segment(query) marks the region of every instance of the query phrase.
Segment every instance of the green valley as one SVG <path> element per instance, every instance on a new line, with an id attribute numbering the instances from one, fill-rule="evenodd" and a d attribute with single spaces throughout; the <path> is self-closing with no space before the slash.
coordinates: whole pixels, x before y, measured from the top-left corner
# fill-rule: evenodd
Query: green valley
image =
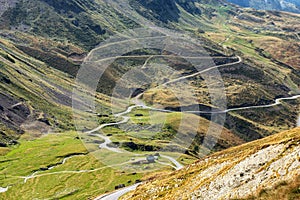
<path id="1" fill-rule="evenodd" d="M 299 148 L 299 121 L 300 75 L 299 71 L 300 35 L 300 15 L 294 13 L 251 9 L 239 7 L 224 0 L 103 0 L 4 0 L 0 1 L 0 197 L 5 200 L 24 199 L 94 199 L 116 199 L 122 196 L 126 199 L 231 199 L 267 197 L 286 191 L 292 198 L 297 199 Z M 245 160 L 253 164 L 255 172 L 245 168 L 241 176 L 236 168 L 244 169 Z M 278 169 L 280 157 L 285 157 L 290 168 Z M 255 157 L 265 153 L 275 157 L 260 157 L 265 162 L 257 167 Z M 258 174 L 258 180 L 265 180 L 263 188 L 258 187 L 255 178 Z M 277 172 L 271 176 L 267 175 L 269 166 Z M 216 191 L 223 187 L 228 190 L 220 195 Z M 236 184 L 236 190 L 231 197 L 229 192 L 234 190 L 232 184 Z M 231 174 L 240 175 L 235 180 L 230 179 Z M 275 178 L 272 188 L 265 187 Z M 259 172 L 267 173 L 264 177 Z"/>

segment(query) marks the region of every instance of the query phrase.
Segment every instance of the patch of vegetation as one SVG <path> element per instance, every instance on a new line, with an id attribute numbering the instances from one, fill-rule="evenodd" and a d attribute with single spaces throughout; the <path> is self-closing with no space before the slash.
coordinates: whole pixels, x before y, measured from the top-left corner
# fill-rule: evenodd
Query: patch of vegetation
<path id="1" fill-rule="evenodd" d="M 197 156 L 200 151 L 195 151 L 195 149 L 203 144 L 203 139 L 207 134 L 209 121 L 201 117 L 192 114 L 172 113 L 163 113 L 141 109 L 135 109 L 129 115 L 131 120 L 125 125 L 121 125 L 121 127 L 106 127 L 103 131 L 105 134 L 110 136 L 114 144 L 123 148 L 129 151 L 158 151 L 162 150 L 176 152 L 184 152 L 188 155 Z M 226 129 L 219 135 L 214 136 L 219 140 L 212 151 L 215 151 L 233 146 L 236 144 L 241 144 L 243 141 L 234 135 Z M 213 124 L 211 128 L 218 128 L 218 125 Z M 184 119 L 185 124 L 180 124 L 182 119 Z M 190 145 L 191 140 L 195 140 Z M 194 125 L 198 122 L 198 126 Z"/>

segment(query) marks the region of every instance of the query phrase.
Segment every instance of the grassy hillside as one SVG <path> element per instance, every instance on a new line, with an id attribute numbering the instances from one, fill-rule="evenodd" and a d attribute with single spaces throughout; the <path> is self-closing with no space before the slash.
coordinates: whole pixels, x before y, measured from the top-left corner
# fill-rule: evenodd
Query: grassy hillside
<path id="1" fill-rule="evenodd" d="M 10 137 L 9 130 L 16 130 L 20 133 L 24 132 L 26 129 L 31 130 L 33 135 L 37 132 L 42 132 L 46 133 L 53 128 L 69 129 L 73 126 L 70 122 L 70 106 L 71 100 L 67 92 L 71 93 L 72 87 L 72 83 L 70 78 L 64 74 L 58 71 L 48 67 L 43 63 L 21 52 L 11 43 L 6 40 L 1 39 L 1 49 L 0 54 L 1 76 L 3 81 L 1 81 L 0 85 L 2 93 L 5 97 L 1 105 L 3 108 L 1 115 L 4 119 L 8 117 L 9 120 L 3 120 L 2 123 L 3 127 L 1 140 L 6 138 L 6 136 Z M 61 87 L 56 86 L 59 82 Z M 15 113 L 17 116 L 12 115 L 11 113 Z M 34 130 L 34 125 L 36 125 L 36 130 Z M 27 110 L 25 113 L 23 109 Z"/>
<path id="2" fill-rule="evenodd" d="M 300 16 L 294 14 L 247 10 L 228 6 L 215 7 L 211 5 L 202 4 L 200 9 L 205 10 L 210 10 L 213 17 L 203 14 L 194 16 L 193 20 L 198 20 L 202 23 L 211 20 L 213 23 L 201 26 L 201 32 L 192 24 L 178 20 L 179 27 L 194 33 L 200 40 L 209 41 L 213 41 L 216 43 L 206 42 L 205 44 L 217 51 L 221 52 L 225 55 L 240 55 L 243 61 L 241 63 L 228 66 L 220 67 L 219 70 L 222 75 L 225 87 L 228 106 L 230 108 L 258 105 L 263 105 L 272 103 L 274 99 L 284 96 L 288 96 L 299 93 L 299 79 L 298 68 L 299 40 L 297 33 L 299 29 L 298 21 Z M 272 109 L 260 109 L 259 113 L 263 115 L 264 122 L 259 115 L 250 117 L 251 109 L 229 114 L 226 127 L 232 130 L 238 135 L 245 134 L 245 129 L 248 135 L 260 135 L 255 139 L 271 134 L 295 127 L 298 109 L 297 102 L 293 101 L 289 101 L 282 106 Z M 145 91 L 144 100 L 151 104 L 159 104 L 169 108 L 177 108 L 179 104 L 177 99 L 167 91 L 160 90 L 156 89 Z M 201 105 L 211 106 L 208 88 L 204 80 L 199 75 L 188 79 L 191 83 Z M 192 16 L 182 15 L 180 19 L 187 21 Z M 274 115 L 278 115 L 282 122 L 274 122 Z M 176 93 L 181 93 L 184 88 L 175 88 Z M 222 64 L 217 59 L 213 59 L 216 65 Z M 281 18 L 284 18 L 289 23 L 284 23 Z M 233 60 L 227 60 L 227 64 L 233 62 Z M 247 127 L 246 129 L 238 126 L 243 126 Z M 237 118 L 237 114 L 242 116 Z"/>
<path id="3" fill-rule="evenodd" d="M 9 149 L 11 151 L 0 158 L 0 183 L 1 187 L 9 187 L 8 191 L 4 193 L 0 193 L 0 199 L 25 199 L 46 199 L 50 198 L 59 199 L 87 199 L 102 193 L 109 191 L 113 191 L 115 186 L 119 184 L 129 185 L 133 183 L 137 180 L 141 179 L 142 175 L 134 173 L 124 173 L 103 164 L 87 151 L 77 136 L 77 132 L 68 132 L 59 134 L 50 134 L 30 142 L 26 139 L 20 139 L 21 144 Z M 51 166 L 55 167 L 50 170 L 45 170 Z M 1 147 L 1 154 L 5 150 Z M 64 164 L 61 162 L 67 158 Z"/>
<path id="4" fill-rule="evenodd" d="M 49 37 L 64 42 L 70 42 L 86 49 L 89 50 L 96 46 L 97 44 L 114 31 L 120 31 L 126 28 L 132 28 L 137 26 L 137 24 L 123 16 L 123 15 L 103 4 L 93 0 L 84 1 L 80 0 L 73 0 L 66 2 L 62 0 L 57 1 L 43 0 L 36 1 L 32 0 L 19 0 L 16 5 L 11 7 L 4 12 L 1 17 L 0 26 L 1 29 L 7 29 L 25 32 L 45 37 Z"/>
<path id="5" fill-rule="evenodd" d="M 111 139 L 115 145 L 120 146 L 125 149 L 132 152 L 148 151 L 152 152 L 161 151 L 181 152 L 196 157 L 201 156 L 209 151 L 216 151 L 238 145 L 244 143 L 245 141 L 241 139 L 227 129 L 215 124 L 210 124 L 210 121 L 198 116 L 192 114 L 172 113 L 169 114 L 157 112 L 150 112 L 147 110 L 136 109 L 129 115 L 131 119 L 125 126 L 126 130 L 122 127 L 107 127 L 102 131 L 107 135 L 112 135 Z M 207 149 L 202 145 L 204 139 L 208 133 L 208 128 L 212 128 L 209 133 L 211 137 L 216 139 L 216 145 L 211 149 Z M 221 129 L 220 135 L 217 134 L 219 129 Z M 186 124 L 181 124 L 183 120 Z M 190 141 L 191 138 L 195 141 Z"/>
<path id="6" fill-rule="evenodd" d="M 74 130 L 72 107 L 72 91 L 75 86 L 73 78 L 69 75 L 53 68 L 48 65 L 55 65 L 64 66 L 61 62 L 68 62 L 72 63 L 74 62 L 61 54 L 53 54 L 53 58 L 48 64 L 29 55 L 19 50 L 15 44 L 5 39 L 0 39 L 0 67 L 1 107 L 0 111 L 1 121 L 1 146 L 17 143 L 14 140 L 18 139 L 19 135 L 25 132 L 29 133 L 34 137 L 50 132 L 55 132 L 63 130 Z M 27 36 L 26 39 L 30 41 L 32 45 L 46 46 L 50 49 L 54 49 L 61 44 L 40 38 L 41 43 L 37 43 L 36 39 L 27 35 L 20 35 L 19 38 L 23 38 Z M 79 52 L 81 50 L 70 44 L 69 51 Z M 49 58 L 46 54 L 43 58 Z M 106 104 L 104 99 L 103 104 Z M 56 50 L 59 51 L 58 47 Z"/>

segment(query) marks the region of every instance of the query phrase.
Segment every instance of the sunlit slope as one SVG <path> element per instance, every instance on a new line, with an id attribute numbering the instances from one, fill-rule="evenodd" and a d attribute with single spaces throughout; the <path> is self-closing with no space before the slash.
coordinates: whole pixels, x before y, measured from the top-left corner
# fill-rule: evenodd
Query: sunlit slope
<path id="1" fill-rule="evenodd" d="M 147 182 L 137 188 L 137 190 L 126 196 L 122 199 L 218 199 L 298 199 L 299 197 L 299 152 L 300 154 L 299 144 L 300 140 L 299 135 L 299 128 L 293 130 L 274 135 L 270 137 L 260 140 L 225 150 L 204 158 L 189 166 L 179 171 L 152 178 Z"/>
<path id="2" fill-rule="evenodd" d="M 87 199 L 109 191 L 113 191 L 116 185 L 121 184 L 129 185 L 133 183 L 137 180 L 141 179 L 142 175 L 137 173 L 124 173 L 114 169 L 109 166 L 103 164 L 91 154 L 86 149 L 78 137 L 76 132 L 67 132 L 58 134 L 49 134 L 32 141 L 21 140 L 21 145 L 13 147 L 10 152 L 5 155 L 0 157 L 0 183 L 1 187 L 8 187 L 8 191 L 4 193 L 0 193 L 0 199 L 12 200 L 19 199 L 46 199 L 50 198 L 59 199 Z"/>

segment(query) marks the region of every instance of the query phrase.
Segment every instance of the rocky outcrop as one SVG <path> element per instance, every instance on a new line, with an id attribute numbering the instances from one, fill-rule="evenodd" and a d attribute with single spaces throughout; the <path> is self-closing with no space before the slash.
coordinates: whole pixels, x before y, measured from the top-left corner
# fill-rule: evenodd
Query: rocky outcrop
<path id="1" fill-rule="evenodd" d="M 290 144 L 280 144 L 278 145 L 273 145 L 261 150 L 241 161 L 223 175 L 219 176 L 220 171 L 229 167 L 234 161 L 219 164 L 208 169 L 215 172 L 213 173 L 207 173 L 203 172 L 197 176 L 201 178 L 208 176 L 216 176 L 215 180 L 199 188 L 191 194 L 191 198 L 204 199 L 227 199 L 244 198 L 256 193 L 259 190 L 265 188 L 270 188 L 275 187 L 276 183 L 292 180 L 295 176 L 299 174 L 300 163 L 298 158 L 300 155 L 300 146 L 290 147 Z"/>
<path id="2" fill-rule="evenodd" d="M 17 138 L 9 134 L 9 130 L 11 130 L 18 134 L 22 134 L 24 132 L 23 131 L 20 127 L 26 120 L 29 116 L 31 112 L 29 108 L 26 104 L 10 95 L 4 93 L 0 93 L 0 129 L 1 127 L 0 142 L 3 144 L 11 144 L 13 140 Z"/>
<path id="3" fill-rule="evenodd" d="M 298 191 L 297 181 L 300 175 L 300 135 L 299 137 L 300 128 L 294 130 L 275 135 L 267 138 L 246 144 L 223 151 L 203 159 L 179 171 L 175 172 L 155 178 L 138 187 L 136 191 L 124 197 L 123 199 L 186 199 L 217 200 L 257 198 L 264 191 L 271 191 L 276 194 L 276 190 L 282 185 L 289 186 L 283 195 L 293 195 L 294 191 Z M 279 197 L 283 199 L 286 197 Z"/>

